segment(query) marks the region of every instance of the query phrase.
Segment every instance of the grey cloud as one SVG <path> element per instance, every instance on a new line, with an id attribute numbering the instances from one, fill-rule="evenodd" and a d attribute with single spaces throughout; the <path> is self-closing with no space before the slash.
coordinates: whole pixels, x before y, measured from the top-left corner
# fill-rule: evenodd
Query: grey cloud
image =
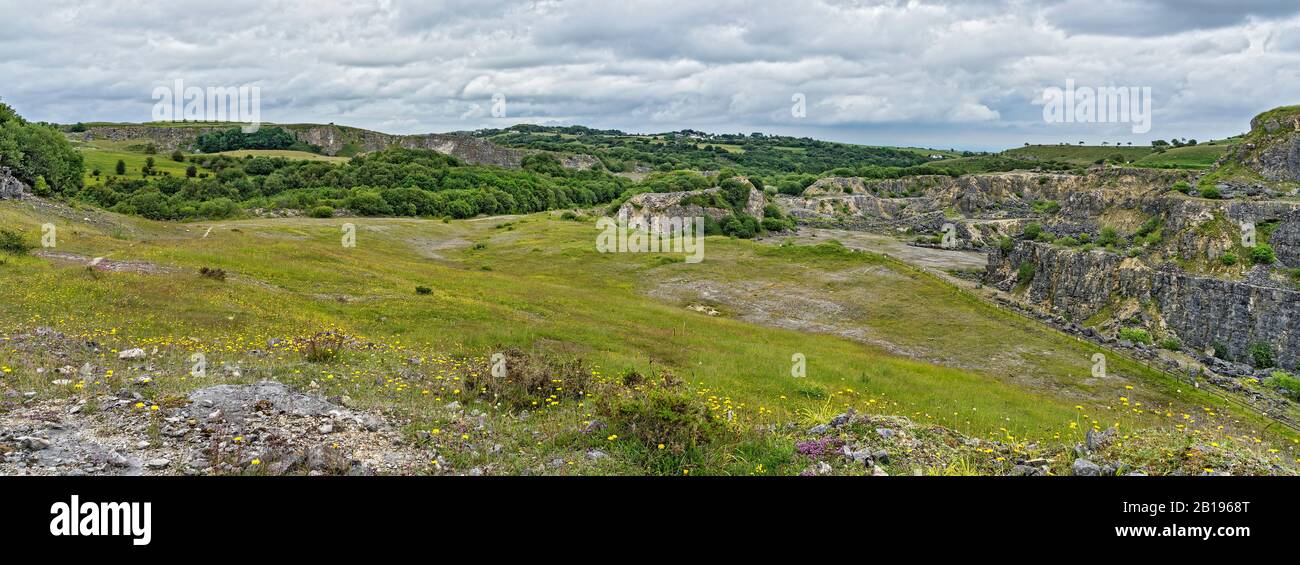
<path id="1" fill-rule="evenodd" d="M 1300 88 L 1300 3 L 1247 0 L 1231 10 L 1205 0 L 1187 2 L 1126 0 L 815 1 L 695 0 L 468 0 L 336 2 L 226 0 L 218 13 L 205 1 L 187 0 L 123 9 L 104 0 L 52 0 L 37 11 L 24 0 L 0 0 L 6 23 L 0 32 L 0 96 L 34 120 L 148 120 L 153 87 L 180 77 L 197 86 L 259 85 L 266 120 L 335 122 L 402 133 L 500 127 L 514 122 L 569 123 L 642 131 L 692 127 L 722 131 L 775 131 L 865 142 L 975 147 L 1015 140 L 1094 135 L 1114 142 L 1117 130 L 1048 127 L 1032 101 L 1046 88 L 1073 79 L 1082 85 L 1151 86 L 1157 103 L 1152 137 L 1224 135 L 1239 132 L 1253 113 L 1281 103 Z M 487 111 L 496 92 L 508 96 L 509 118 L 493 118 Z M 796 120 L 789 111 L 794 93 L 807 96 L 808 117 Z"/>

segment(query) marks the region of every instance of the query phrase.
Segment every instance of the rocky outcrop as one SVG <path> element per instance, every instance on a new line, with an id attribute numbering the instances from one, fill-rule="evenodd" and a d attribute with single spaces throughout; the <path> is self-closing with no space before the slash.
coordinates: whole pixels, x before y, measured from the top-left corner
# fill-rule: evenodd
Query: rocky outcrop
<path id="1" fill-rule="evenodd" d="M 1260 115 L 1252 120 L 1250 133 L 1234 157 L 1267 180 L 1300 182 L 1300 107 L 1293 107 L 1274 110 Z"/>
<path id="2" fill-rule="evenodd" d="M 990 254 L 985 281 L 1007 292 L 1023 288 L 1024 299 L 1080 322 L 1111 308 L 1107 322 L 1142 325 L 1159 334 L 1170 333 L 1187 345 L 1199 349 L 1223 344 L 1234 359 L 1246 359 L 1252 343 L 1269 343 L 1277 361 L 1289 369 L 1300 363 L 1300 291 L 1260 283 L 1256 276 L 1240 281 L 1190 274 L 1168 265 L 1155 269 L 1136 259 L 1098 250 L 1086 251 L 1026 241 L 1017 242 L 1010 251 L 993 250 Z M 1021 269 L 1027 263 L 1034 267 Z"/>
<path id="3" fill-rule="evenodd" d="M 735 213 L 720 187 L 716 187 L 703 190 L 660 193 L 643 193 L 632 196 L 619 208 L 618 217 L 626 219 L 627 225 L 652 229 L 657 225 L 664 225 L 662 218 L 687 218 L 708 217 L 714 220 L 721 220 Z M 747 200 L 740 211 L 757 219 L 763 220 L 764 195 L 750 184 Z"/>
<path id="4" fill-rule="evenodd" d="M 30 192 L 28 186 L 12 175 L 11 169 L 4 167 L 0 167 L 0 200 L 11 199 L 20 199 L 26 196 Z"/>

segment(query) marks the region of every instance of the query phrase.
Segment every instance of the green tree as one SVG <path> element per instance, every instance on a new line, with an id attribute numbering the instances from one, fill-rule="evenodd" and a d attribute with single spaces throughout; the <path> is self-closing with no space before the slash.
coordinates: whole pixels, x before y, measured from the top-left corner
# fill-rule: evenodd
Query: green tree
<path id="1" fill-rule="evenodd" d="M 116 165 L 115 171 L 117 175 L 126 175 L 126 165 L 124 160 L 119 159 Z"/>

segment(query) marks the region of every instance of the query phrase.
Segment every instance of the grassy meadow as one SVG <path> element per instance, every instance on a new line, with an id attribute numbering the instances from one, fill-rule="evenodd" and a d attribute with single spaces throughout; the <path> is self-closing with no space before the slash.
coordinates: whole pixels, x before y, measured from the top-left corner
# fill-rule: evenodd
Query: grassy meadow
<path id="1" fill-rule="evenodd" d="M 1111 377 L 1100 381 L 1089 376 L 1094 347 L 988 305 L 929 274 L 889 259 L 833 246 L 786 246 L 717 237 L 707 239 L 705 261 L 694 265 L 660 254 L 602 254 L 595 251 L 595 223 L 545 214 L 445 222 L 419 219 L 260 219 L 188 224 L 161 223 L 96 211 L 70 211 L 28 202 L 0 203 L 0 221 L 34 236 L 45 221 L 60 226 L 59 253 L 152 263 L 163 268 L 150 272 L 91 272 L 82 264 L 36 257 L 6 257 L 0 268 L 0 333 L 47 326 L 119 349 L 151 346 L 174 352 L 175 365 L 158 377 L 160 390 L 180 392 L 207 381 L 186 379 L 184 358 L 196 351 L 261 367 L 259 375 L 351 395 L 375 406 L 403 405 L 414 411 L 463 394 L 448 368 L 462 368 L 505 347 L 583 359 L 603 375 L 671 370 L 720 413 L 758 423 L 802 420 L 851 407 L 871 413 L 898 414 L 983 437 L 1053 442 L 1078 441 L 1083 429 L 1119 425 L 1121 430 L 1215 425 L 1245 437 L 1262 437 L 1264 425 L 1255 415 L 1234 412 L 1216 399 L 1116 355 L 1109 360 Z M 802 331 L 744 320 L 721 303 L 722 316 L 711 316 L 684 307 L 694 299 L 653 292 L 676 280 L 763 293 L 778 310 L 817 302 L 781 302 L 779 297 L 843 296 L 848 303 L 865 303 L 821 330 Z M 306 363 L 269 345 L 329 329 L 365 338 L 376 348 L 349 352 L 333 364 Z M 439 373 L 414 375 L 400 365 L 403 357 L 438 360 Z M 871 340 L 837 336 L 835 323 L 861 328 Z M 341 223 L 356 224 L 356 247 L 341 245 Z M 807 377 L 791 377 L 793 355 L 807 358 Z M 225 281 L 199 277 L 200 266 L 229 272 Z M 25 362 L 0 346 L 0 362 L 12 368 Z M 272 357 L 249 358 L 271 347 Z"/>

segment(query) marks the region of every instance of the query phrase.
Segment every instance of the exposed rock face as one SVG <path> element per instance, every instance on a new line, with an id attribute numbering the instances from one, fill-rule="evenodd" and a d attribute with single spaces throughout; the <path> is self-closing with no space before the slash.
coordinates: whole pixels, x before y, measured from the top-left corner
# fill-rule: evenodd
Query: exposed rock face
<path id="1" fill-rule="evenodd" d="M 1070 234 L 1098 230 L 1097 217 L 1115 207 L 1140 208 L 1147 202 L 1159 199 L 1176 181 L 1189 179 L 1185 172 L 1104 167 L 1096 168 L 1084 175 L 1013 172 L 955 177 L 931 175 L 895 179 L 823 178 L 808 187 L 803 196 L 778 198 L 777 203 L 792 216 L 806 223 L 836 223 L 879 232 L 910 230 L 920 233 L 938 233 L 945 224 L 953 223 L 960 241 L 971 247 L 986 246 L 1000 237 L 1017 233 L 1026 221 L 1055 222 L 1054 233 Z M 1057 213 L 1048 215 L 1035 210 L 1034 206 L 1050 202 L 1061 208 Z"/>
<path id="2" fill-rule="evenodd" d="M 1270 244 L 1274 249 L 1279 261 L 1290 267 L 1300 268 L 1300 211 L 1293 211 L 1282 221 L 1274 231 L 1270 239 Z"/>
<path id="3" fill-rule="evenodd" d="M 655 218 L 683 218 L 708 217 L 718 221 L 734 213 L 726 201 L 721 188 L 715 187 L 703 190 L 661 193 L 642 193 L 629 198 L 618 211 L 619 217 L 626 218 L 627 225 L 653 229 L 656 224 Z M 765 201 L 762 193 L 755 189 L 751 183 L 743 212 L 759 220 L 763 220 L 763 209 Z"/>
<path id="4" fill-rule="evenodd" d="M 433 150 L 471 164 L 517 168 L 530 152 L 502 147 L 481 139 L 466 135 L 442 134 L 396 135 L 355 128 L 327 125 L 268 125 L 261 127 L 281 127 L 290 133 L 297 141 L 316 146 L 326 155 L 337 155 L 346 149 L 361 152 L 372 152 L 392 147 Z M 85 140 L 100 139 L 119 141 L 135 141 L 153 143 L 162 151 L 192 148 L 199 136 L 205 133 L 227 130 L 238 125 L 233 123 L 228 127 L 170 127 L 135 125 L 92 126 L 82 135 Z M 599 161 L 595 158 L 585 155 L 574 155 L 561 160 L 566 168 L 587 169 Z"/>
<path id="5" fill-rule="evenodd" d="M 1187 345 L 1202 349 L 1218 344 L 1223 344 L 1234 358 L 1245 359 L 1250 346 L 1258 341 L 1269 344 L 1282 366 L 1293 367 L 1300 362 L 1300 291 L 1259 284 L 1251 280 L 1235 281 L 1185 273 L 1173 267 L 1152 268 L 1137 260 L 1098 250 L 1089 252 L 1021 240 L 1006 254 L 997 249 L 990 253 L 986 281 L 1006 291 L 1027 282 L 1020 280 L 1020 266 L 1028 262 L 1036 266 L 1024 294 L 1028 301 L 1068 315 L 1075 321 L 1082 321 L 1111 306 L 1113 319 L 1141 318 L 1148 327 L 1170 330 Z"/>
<path id="6" fill-rule="evenodd" d="M 0 167 L 0 200 L 11 199 L 20 199 L 24 197 L 29 193 L 29 189 L 24 183 L 13 176 L 9 168 L 5 167 Z"/>
<path id="7" fill-rule="evenodd" d="M 1300 111 L 1287 114 L 1275 115 L 1271 113 L 1262 114 L 1253 119 L 1251 140 L 1242 146 L 1237 153 L 1237 158 L 1264 178 L 1273 181 L 1289 181 L 1300 182 Z"/>

